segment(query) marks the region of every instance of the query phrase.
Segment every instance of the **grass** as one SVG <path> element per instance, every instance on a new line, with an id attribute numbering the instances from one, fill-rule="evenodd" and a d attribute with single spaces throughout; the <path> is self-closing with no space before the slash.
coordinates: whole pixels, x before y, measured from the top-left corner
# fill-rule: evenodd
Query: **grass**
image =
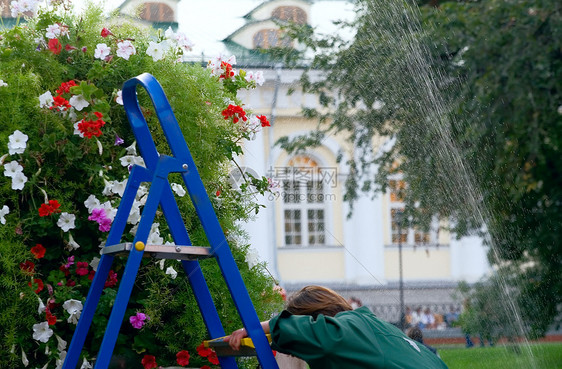
<path id="1" fill-rule="evenodd" d="M 541 343 L 528 346 L 520 346 L 521 352 L 517 354 L 513 346 L 478 347 L 470 348 L 438 348 L 439 353 L 444 362 L 448 365 L 449 369 L 512 369 L 516 368 L 543 369 L 558 369 L 562 368 L 562 343 Z"/>

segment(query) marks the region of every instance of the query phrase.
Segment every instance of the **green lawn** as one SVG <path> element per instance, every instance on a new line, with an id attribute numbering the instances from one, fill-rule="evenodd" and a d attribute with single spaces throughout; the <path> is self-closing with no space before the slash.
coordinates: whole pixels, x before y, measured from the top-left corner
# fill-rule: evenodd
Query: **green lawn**
<path id="1" fill-rule="evenodd" d="M 448 365 L 449 369 L 516 369 L 520 368 L 527 369 L 558 369 L 562 368 L 562 343 L 541 343 L 528 346 L 520 346 L 521 350 L 520 354 L 516 353 L 511 346 L 502 346 L 479 348 L 481 347 L 468 348 L 438 348 L 439 353 L 444 362 Z"/>

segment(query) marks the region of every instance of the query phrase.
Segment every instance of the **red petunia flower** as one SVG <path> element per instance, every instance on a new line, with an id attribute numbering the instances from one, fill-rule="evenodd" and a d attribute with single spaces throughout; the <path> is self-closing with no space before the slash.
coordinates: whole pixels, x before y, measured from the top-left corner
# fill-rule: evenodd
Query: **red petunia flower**
<path id="1" fill-rule="evenodd" d="M 60 213 L 59 209 L 60 205 L 57 200 L 49 200 L 49 201 L 48 205 L 47 203 L 42 204 L 38 210 L 40 218 L 41 217 L 48 216 L 54 213 Z"/>
<path id="2" fill-rule="evenodd" d="M 113 35 L 111 31 L 104 27 L 101 32 L 101 36 L 105 38 L 109 36 L 109 35 Z"/>
<path id="3" fill-rule="evenodd" d="M 77 262 L 76 265 L 76 274 L 82 276 L 84 276 L 88 274 L 89 273 L 88 268 L 89 267 L 87 262 Z"/>
<path id="4" fill-rule="evenodd" d="M 104 285 L 104 288 L 109 287 L 114 287 L 117 283 L 117 273 L 116 273 L 112 270 L 110 270 L 109 273 L 108 277 Z"/>
<path id="5" fill-rule="evenodd" d="M 143 365 L 144 369 L 150 369 L 158 367 L 155 359 L 155 356 L 151 355 L 144 355 L 143 360 L 142 358 L 141 364 Z"/>
<path id="6" fill-rule="evenodd" d="M 51 313 L 51 312 L 47 310 L 46 313 L 46 317 L 48 324 L 49 325 L 53 325 L 55 324 L 57 320 L 56 316 Z"/>
<path id="7" fill-rule="evenodd" d="M 44 284 L 42 280 L 38 278 L 34 278 L 36 279 L 33 279 L 33 285 L 32 282 L 28 282 L 28 285 L 33 288 L 35 288 L 35 293 L 37 293 L 41 292 L 44 288 Z"/>
<path id="8" fill-rule="evenodd" d="M 54 105 L 49 108 L 52 110 L 61 110 L 65 111 L 69 108 L 71 107 L 71 106 L 68 100 L 67 100 L 63 97 L 59 95 L 54 97 L 53 98 Z"/>
<path id="9" fill-rule="evenodd" d="M 189 363 L 190 355 L 188 351 L 184 350 L 182 350 L 176 354 L 177 362 L 179 365 L 184 366 L 188 365 Z"/>
<path id="10" fill-rule="evenodd" d="M 238 122 L 241 118 L 244 122 L 247 121 L 246 112 L 240 106 L 229 104 L 227 108 L 222 111 L 222 114 L 225 120 L 226 120 L 232 117 L 234 123 L 238 123 Z"/>
<path id="11" fill-rule="evenodd" d="M 34 267 L 35 269 L 35 264 L 32 262 L 28 260 L 24 261 L 26 262 L 20 263 L 20 268 L 25 274 L 29 275 L 33 275 L 35 272 Z"/>
<path id="12" fill-rule="evenodd" d="M 219 362 L 218 357 L 215 351 L 212 351 L 210 355 L 206 358 L 210 361 L 209 362 L 215 365 L 219 365 Z"/>
<path id="13" fill-rule="evenodd" d="M 204 365 L 199 369 L 211 369 L 208 365 Z"/>
<path id="14" fill-rule="evenodd" d="M 260 120 L 262 128 L 263 127 L 270 126 L 270 122 L 268 121 L 266 116 L 264 115 L 257 115 L 259 116 L 255 116 Z"/>
<path id="15" fill-rule="evenodd" d="M 197 350 L 198 355 L 199 355 L 203 357 L 208 357 L 213 352 L 210 348 L 206 348 L 204 347 L 204 343 L 201 343 L 201 345 L 197 346 L 196 350 Z"/>
<path id="16" fill-rule="evenodd" d="M 92 281 L 94 277 L 96 272 L 94 270 L 90 270 L 88 275 L 88 279 L 91 281 Z"/>
<path id="17" fill-rule="evenodd" d="M 31 248 L 31 252 L 37 260 L 43 258 L 46 252 L 46 249 L 40 244 L 36 244 L 35 246 Z"/>
<path id="18" fill-rule="evenodd" d="M 103 114 L 98 112 L 94 112 L 94 115 L 99 119 L 95 120 L 92 119 L 88 120 L 85 118 L 78 123 L 78 128 L 83 135 L 88 138 L 92 138 L 92 136 L 100 137 L 102 133 L 101 129 L 105 124 L 106 122 L 102 120 Z"/>
<path id="19" fill-rule="evenodd" d="M 60 86 L 56 91 L 58 95 L 60 95 L 64 93 L 70 93 L 70 88 L 74 86 L 76 86 L 76 82 L 73 80 L 71 80 L 67 82 L 62 82 Z"/>
<path id="20" fill-rule="evenodd" d="M 48 43 L 48 48 L 52 53 L 56 55 L 60 54 L 61 50 L 62 50 L 62 46 L 59 41 L 58 39 L 54 38 L 55 39 L 50 39 Z"/>
<path id="21" fill-rule="evenodd" d="M 224 72 L 219 76 L 219 79 L 229 79 L 233 77 L 234 77 L 235 74 L 232 68 L 232 65 L 226 62 L 222 61 L 221 62 L 221 68 Z"/>

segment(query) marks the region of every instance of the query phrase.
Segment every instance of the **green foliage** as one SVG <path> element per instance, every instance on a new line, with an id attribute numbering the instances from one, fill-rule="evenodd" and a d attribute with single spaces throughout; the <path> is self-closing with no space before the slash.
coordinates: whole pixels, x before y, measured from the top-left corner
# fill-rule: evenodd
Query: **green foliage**
<path id="1" fill-rule="evenodd" d="M 345 199 L 353 203 L 363 191 L 386 191 L 390 175 L 401 173 L 408 186 L 404 189 L 405 213 L 419 228 L 427 228 L 434 217 L 453 220 L 451 228 L 458 236 L 477 233 L 484 236 L 491 246 L 489 258 L 492 263 L 530 264 L 531 268 L 518 273 L 533 277 L 519 279 L 521 294 L 527 296 L 529 301 L 540 301 L 540 314 L 524 315 L 542 333 L 560 312 L 562 301 L 562 245 L 558 240 L 562 231 L 561 157 L 562 107 L 562 11 L 558 1 L 423 1 L 420 8 L 407 1 L 362 0 L 357 2 L 357 18 L 349 23 L 341 23 L 341 28 L 351 28 L 355 35 L 352 41 L 341 40 L 336 34 L 320 38 L 305 27 L 293 29 L 293 35 L 317 53 L 308 70 L 323 69 L 325 78 L 315 79 L 306 74 L 302 80 L 304 91 L 319 94 L 323 109 L 303 113 L 325 123 L 311 136 L 279 141 L 289 151 L 321 143 L 322 134 L 347 133 L 355 151 L 348 163 L 353 175 L 348 176 Z M 373 153 L 373 138 L 386 138 L 389 144 Z"/>
<path id="2" fill-rule="evenodd" d="M 0 350 L 0 368 L 20 368 L 24 351 L 32 367 L 55 367 L 64 351 L 55 335 L 69 343 L 75 328 L 72 317 L 63 304 L 70 300 L 84 301 L 93 276 L 100 245 L 105 241 L 107 230 L 90 218 L 94 209 L 103 209 L 106 217 L 114 216 L 129 174 L 128 164 L 141 164 L 123 107 L 116 102 L 120 88 L 126 80 L 146 72 L 153 74 L 163 86 L 210 197 L 260 318 L 266 319 L 283 304 L 262 264 L 250 267 L 246 261 L 248 246 L 237 225 L 262 206 L 252 201 L 252 193 L 269 191 L 267 178 L 250 178 L 242 190 L 232 189 L 228 179 L 234 153 L 242 154 L 241 143 L 257 132 L 225 119 L 221 113 L 229 103 L 240 104 L 235 95 L 238 88 L 256 88 L 256 81 L 246 81 L 244 70 L 233 80 L 226 81 L 200 66 L 180 63 L 182 48 L 171 46 L 160 60 L 145 53 L 149 43 L 164 41 L 163 32 L 140 28 L 132 23 L 104 19 L 99 8 L 91 7 L 79 17 L 64 9 L 64 2 L 54 9 L 40 10 L 38 16 L 0 33 L 0 79 L 8 86 L 0 86 L 0 143 L 18 152 L 6 153 L 0 160 L 5 170 L 11 165 L 19 168 L 17 177 L 24 182 L 19 189 L 14 179 L 5 174 L 0 181 L 1 205 L 9 208 L 0 225 Z M 189 350 L 194 364 L 209 364 L 207 360 L 197 356 L 195 349 L 208 335 L 180 262 L 169 260 L 159 264 L 147 258 L 142 264 L 115 349 L 117 354 L 138 365 L 145 354 L 155 355 L 158 365 L 174 365 L 179 350 Z M 99 348 L 124 267 L 124 259 L 115 259 L 82 354 L 88 361 L 94 358 Z M 200 264 L 227 331 L 239 328 L 241 323 L 216 262 L 208 261 Z M 193 244 L 209 244 L 191 202 L 178 191 L 176 199 Z M 149 98 L 144 90 L 138 90 L 138 98 L 159 153 L 171 154 Z M 68 27 L 68 37 L 60 34 L 61 51 L 55 49 L 44 36 L 46 28 L 56 23 Z M 162 214 L 158 212 L 151 237 L 162 242 L 173 241 Z M 45 343 L 33 338 L 34 325 L 49 320 L 53 335 Z M 115 53 L 117 42 L 131 39 L 136 51 L 127 59 Z M 139 311 L 150 317 L 141 329 L 134 328 L 128 320 Z M 102 59 L 94 56 L 96 44 L 109 44 L 112 56 Z M 132 241 L 137 221 L 131 219 L 122 242 Z M 89 104 L 80 110 L 64 106 L 70 101 L 74 107 L 79 96 Z M 27 136 L 27 140 L 19 150 L 15 141 L 16 130 Z M 44 257 L 29 251 L 38 244 L 46 248 Z M 74 223 L 65 228 L 62 219 L 75 215 Z M 100 33 L 103 27 L 110 27 L 112 34 L 105 38 Z M 170 175 L 171 183 L 182 184 L 181 176 Z M 26 272 L 23 264 L 34 262 L 35 270 Z M 165 273 L 169 267 L 178 272 L 177 279 Z M 138 193 L 139 212 L 146 197 Z M 46 205 L 61 204 L 45 214 Z M 62 101 L 46 97 L 47 92 Z M 48 102 L 40 107 L 40 97 Z"/>

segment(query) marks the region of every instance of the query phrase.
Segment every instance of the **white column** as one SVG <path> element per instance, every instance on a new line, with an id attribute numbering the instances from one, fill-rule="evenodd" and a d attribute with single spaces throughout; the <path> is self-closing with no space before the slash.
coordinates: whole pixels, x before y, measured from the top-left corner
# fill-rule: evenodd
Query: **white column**
<path id="1" fill-rule="evenodd" d="M 346 252 L 345 253 L 346 283 L 354 283 L 362 285 L 377 285 L 386 284 L 384 277 L 384 254 L 382 205 L 382 201 L 380 195 L 372 199 L 368 196 L 361 196 L 354 204 L 353 216 L 350 219 L 346 219 L 344 227 Z M 347 203 L 345 207 L 346 215 L 348 208 Z"/>
<path id="2" fill-rule="evenodd" d="M 274 226 L 275 215 L 274 210 L 274 201 L 270 201 L 268 196 L 264 197 L 258 195 L 257 198 L 260 203 L 266 205 L 266 208 L 261 208 L 258 214 L 250 221 L 241 224 L 242 228 L 248 233 L 250 245 L 259 255 L 260 260 L 266 262 L 269 271 L 273 274 L 275 278 L 279 278 L 276 265 L 276 256 Z M 266 161 L 264 136 L 265 130 L 256 135 L 256 140 L 245 142 L 244 149 L 245 156 L 241 159 L 241 165 L 251 169 L 256 172 L 258 176 L 268 176 L 268 170 Z"/>
<path id="3" fill-rule="evenodd" d="M 450 249 L 451 259 L 451 276 L 456 281 L 465 281 L 471 283 L 478 281 L 490 271 L 490 267 L 487 258 L 488 247 L 484 246 L 481 238 L 477 236 L 471 236 L 463 237 L 458 241 L 454 235 L 451 235 Z"/>

